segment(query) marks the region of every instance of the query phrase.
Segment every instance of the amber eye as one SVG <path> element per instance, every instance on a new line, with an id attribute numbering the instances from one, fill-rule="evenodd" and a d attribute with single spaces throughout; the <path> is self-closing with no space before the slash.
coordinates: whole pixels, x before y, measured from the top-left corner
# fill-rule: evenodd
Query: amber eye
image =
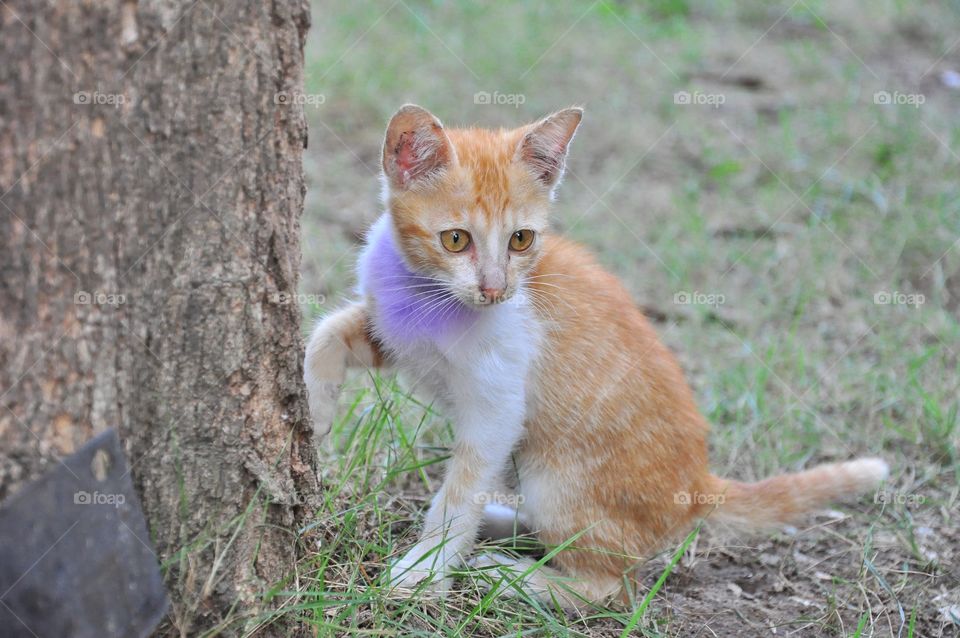
<path id="1" fill-rule="evenodd" d="M 534 231 L 525 229 L 516 231 L 512 236 L 510 242 L 510 248 L 515 251 L 520 252 L 525 251 L 532 244 L 534 237 Z"/>
<path id="2" fill-rule="evenodd" d="M 459 253 L 466 249 L 469 245 L 471 240 L 470 236 L 466 231 L 458 229 L 454 229 L 441 232 L 440 236 L 441 242 L 445 249 L 454 253 Z"/>

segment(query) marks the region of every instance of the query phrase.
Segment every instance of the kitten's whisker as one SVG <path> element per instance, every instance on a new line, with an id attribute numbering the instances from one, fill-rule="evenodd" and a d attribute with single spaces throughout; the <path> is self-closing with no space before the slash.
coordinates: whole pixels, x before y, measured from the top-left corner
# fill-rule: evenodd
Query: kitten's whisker
<path id="1" fill-rule="evenodd" d="M 576 276 L 563 273 L 543 273 L 535 275 L 530 275 L 523 277 L 527 281 L 531 281 L 543 278 L 552 277 L 562 277 L 572 279 L 576 279 Z"/>
<path id="2" fill-rule="evenodd" d="M 567 289 L 563 286 L 541 281 L 535 282 L 526 282 L 533 286 L 549 286 L 561 290 L 565 290 Z"/>
<path id="3" fill-rule="evenodd" d="M 414 309 L 418 315 L 422 312 L 428 312 L 433 305 L 443 302 L 449 297 L 449 293 L 444 291 L 421 297 L 418 297 L 415 301 L 411 301 L 411 305 L 416 307 Z"/>
<path id="4" fill-rule="evenodd" d="M 379 281 L 387 281 L 401 279 L 417 283 L 426 283 L 431 282 L 443 285 L 449 283 L 442 279 L 423 275 L 409 274 L 401 274 L 399 275 L 393 275 L 380 278 Z"/>
<path id="5" fill-rule="evenodd" d="M 429 299 L 426 304 L 419 308 L 414 316 L 409 319 L 413 326 L 418 326 L 427 320 L 428 317 L 435 313 L 438 308 L 443 306 L 451 300 L 457 298 L 448 290 L 443 290 L 443 294 L 435 295 Z"/>
<path id="6" fill-rule="evenodd" d="M 377 292 L 399 292 L 403 291 L 416 289 L 427 288 L 437 289 L 442 288 L 439 284 L 433 283 L 427 283 L 425 284 L 417 284 L 395 288 L 381 290 Z"/>
<path id="7" fill-rule="evenodd" d="M 527 289 L 531 299 L 540 303 L 539 308 L 547 310 L 551 318 L 555 318 L 553 312 L 560 310 L 554 300 L 561 302 L 575 315 L 579 317 L 579 313 L 577 309 L 565 299 L 556 294 L 549 291 L 539 290 L 531 287 Z"/>
<path id="8" fill-rule="evenodd" d="M 540 292 L 522 283 L 518 289 L 517 293 L 521 295 L 538 311 L 542 312 L 545 308 L 543 301 L 538 295 Z"/>
<path id="9" fill-rule="evenodd" d="M 556 317 L 553 312 L 553 309 L 546 304 L 542 301 L 531 297 L 531 304 L 535 310 L 538 314 L 545 315 L 548 319 L 552 321 L 556 320 Z"/>
<path id="10" fill-rule="evenodd" d="M 545 285 L 541 282 L 536 284 L 528 286 L 527 289 L 531 292 L 555 299 L 562 302 L 572 309 L 574 308 L 569 303 L 569 301 L 558 293 L 554 291 L 539 288 L 540 285 Z M 565 290 L 559 286 L 554 286 L 561 290 Z"/>
<path id="11" fill-rule="evenodd" d="M 460 304 L 458 299 L 454 296 L 452 296 L 444 302 L 439 304 L 432 309 L 430 315 L 438 324 L 442 325 L 446 318 L 448 316 L 457 310 L 457 308 Z"/>
<path id="12" fill-rule="evenodd" d="M 465 306 L 464 302 L 456 296 L 453 298 L 454 302 L 448 309 L 444 310 L 441 316 L 440 321 L 445 321 L 448 316 L 452 316 L 457 311 L 458 307 L 461 307 Z"/>
<path id="13" fill-rule="evenodd" d="M 418 315 L 422 312 L 430 309 L 435 304 L 444 301 L 449 297 L 449 293 L 446 291 L 437 291 L 437 292 L 410 300 L 410 305 L 415 307 Z"/>
<path id="14" fill-rule="evenodd" d="M 446 303 L 446 304 L 436 309 L 435 313 L 438 323 L 442 324 L 446 317 L 453 312 L 455 312 L 459 301 L 454 295 Z"/>

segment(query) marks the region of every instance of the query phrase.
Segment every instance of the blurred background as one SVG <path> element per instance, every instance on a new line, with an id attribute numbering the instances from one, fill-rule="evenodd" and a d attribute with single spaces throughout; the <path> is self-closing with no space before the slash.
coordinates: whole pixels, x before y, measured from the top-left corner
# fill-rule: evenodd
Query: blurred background
<path id="1" fill-rule="evenodd" d="M 852 551 L 854 559 L 875 546 L 885 548 L 891 583 L 898 576 L 932 620 L 960 600 L 933 593 L 932 580 L 897 572 L 905 559 L 953 565 L 957 543 L 958 409 L 960 386 L 960 5 L 956 2 L 720 1 L 449 3 L 400 0 L 393 2 L 314 3 L 306 66 L 310 140 L 305 162 L 309 188 L 303 227 L 302 291 L 307 325 L 351 295 L 354 262 L 364 229 L 379 213 L 379 150 L 387 119 L 404 102 L 421 104 L 450 126 L 514 127 L 574 103 L 587 109 L 555 207 L 554 228 L 591 247 L 602 263 L 622 278 L 685 366 L 702 410 L 714 425 L 711 443 L 714 472 L 746 479 L 865 454 L 882 455 L 893 463 L 899 494 L 917 497 L 910 504 L 878 494 L 848 530 L 854 548 L 815 537 L 823 556 Z M 803 594 L 821 602 L 829 596 L 814 586 Z M 450 440 L 440 427 L 439 444 Z"/>

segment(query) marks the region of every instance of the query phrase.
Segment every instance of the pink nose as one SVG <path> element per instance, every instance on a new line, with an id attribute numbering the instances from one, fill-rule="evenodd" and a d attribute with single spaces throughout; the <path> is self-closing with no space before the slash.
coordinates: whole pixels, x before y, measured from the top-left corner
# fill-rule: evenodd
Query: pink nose
<path id="1" fill-rule="evenodd" d="M 504 290 L 501 288 L 483 287 L 485 288 L 481 288 L 481 292 L 487 302 L 494 302 L 498 300 L 503 296 Z"/>

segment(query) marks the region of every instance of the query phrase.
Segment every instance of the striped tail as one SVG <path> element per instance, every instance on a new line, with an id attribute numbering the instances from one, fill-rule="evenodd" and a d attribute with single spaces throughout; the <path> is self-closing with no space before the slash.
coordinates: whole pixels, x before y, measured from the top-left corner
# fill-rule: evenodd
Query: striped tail
<path id="1" fill-rule="evenodd" d="M 712 490 L 716 497 L 717 508 L 709 515 L 710 519 L 745 530 L 766 528 L 786 524 L 807 513 L 823 507 L 836 500 L 863 493 L 876 488 L 889 474 L 889 468 L 886 462 L 878 458 L 865 458 L 847 462 L 821 465 L 805 471 L 775 476 L 756 483 L 746 483 L 712 476 Z"/>

